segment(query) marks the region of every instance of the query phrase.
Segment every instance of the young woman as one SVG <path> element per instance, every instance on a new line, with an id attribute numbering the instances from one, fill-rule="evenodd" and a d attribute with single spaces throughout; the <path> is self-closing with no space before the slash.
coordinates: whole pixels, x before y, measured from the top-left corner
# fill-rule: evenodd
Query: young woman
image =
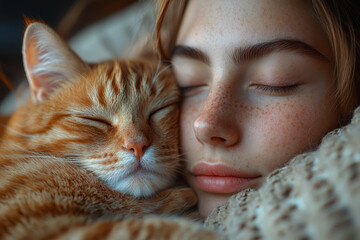
<path id="1" fill-rule="evenodd" d="M 171 59 L 176 77 L 183 94 L 180 123 L 181 127 L 181 148 L 186 164 L 186 178 L 198 195 L 200 213 L 206 217 L 213 208 L 224 203 L 231 195 L 247 188 L 258 188 L 270 172 L 282 166 L 295 155 L 315 148 L 326 133 L 346 122 L 351 116 L 352 110 L 359 104 L 359 31 L 358 13 L 350 1 L 300 0 L 203 0 L 177 1 L 165 0 L 160 2 L 160 10 L 157 23 L 158 45 L 164 59 Z"/>

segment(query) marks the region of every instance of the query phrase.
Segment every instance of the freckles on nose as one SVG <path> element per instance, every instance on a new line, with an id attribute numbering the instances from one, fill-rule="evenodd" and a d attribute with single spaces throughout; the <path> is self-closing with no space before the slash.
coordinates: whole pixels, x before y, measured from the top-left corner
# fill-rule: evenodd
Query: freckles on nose
<path id="1" fill-rule="evenodd" d="M 237 124 L 233 115 L 234 110 L 233 97 L 231 91 L 227 90 L 226 91 L 221 87 L 215 90 L 210 92 L 205 104 L 199 115 L 195 121 L 193 127 L 194 125 L 195 134 L 199 142 L 206 144 L 208 144 L 225 147 L 233 146 L 235 144 L 239 141 L 239 136 L 237 128 Z"/>
<path id="2" fill-rule="evenodd" d="M 224 114 L 230 111 L 235 114 L 234 105 L 235 101 L 234 100 L 234 96 L 230 88 L 230 87 L 219 86 L 217 88 L 210 92 L 206 103 L 204 107 L 203 111 L 210 113 Z"/>

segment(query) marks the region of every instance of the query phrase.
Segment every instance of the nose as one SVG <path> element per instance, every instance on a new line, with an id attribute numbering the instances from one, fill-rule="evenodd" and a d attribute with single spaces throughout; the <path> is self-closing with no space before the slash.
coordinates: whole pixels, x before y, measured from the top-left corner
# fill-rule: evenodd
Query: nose
<path id="1" fill-rule="evenodd" d="M 150 145 L 150 141 L 147 139 L 140 139 L 142 140 L 132 141 L 127 141 L 125 144 L 125 148 L 131 151 L 138 160 L 140 161 L 141 157 L 145 154 L 145 152 L 148 148 Z"/>
<path id="2" fill-rule="evenodd" d="M 194 130 L 196 137 L 200 142 L 204 144 L 208 144 L 213 146 L 230 147 L 238 143 L 240 139 L 240 134 L 237 122 L 236 121 L 234 108 L 231 103 L 232 103 L 231 99 L 232 95 L 218 89 L 210 92 L 204 105 L 200 113 L 194 122 Z"/>

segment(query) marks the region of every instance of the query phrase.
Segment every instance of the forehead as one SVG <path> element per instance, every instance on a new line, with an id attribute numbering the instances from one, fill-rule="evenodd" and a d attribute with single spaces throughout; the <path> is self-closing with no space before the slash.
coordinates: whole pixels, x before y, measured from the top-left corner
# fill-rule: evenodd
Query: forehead
<path id="1" fill-rule="evenodd" d="M 332 59 L 331 52 L 331 47 L 327 37 L 316 17 L 310 1 L 306 0 L 224 0 L 220 1 L 216 0 L 191 0 L 186 9 L 177 40 L 177 44 L 185 45 L 198 48 L 206 52 L 212 49 L 212 54 L 214 55 L 232 51 L 233 48 L 252 45 L 257 43 L 270 41 L 276 39 L 293 39 L 304 42 L 317 50 L 329 59 Z"/>

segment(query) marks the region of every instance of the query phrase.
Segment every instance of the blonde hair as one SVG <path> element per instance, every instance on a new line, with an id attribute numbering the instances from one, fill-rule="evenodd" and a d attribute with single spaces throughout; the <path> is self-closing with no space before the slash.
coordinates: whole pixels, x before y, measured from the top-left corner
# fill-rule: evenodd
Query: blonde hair
<path id="1" fill-rule="evenodd" d="M 359 105 L 360 101 L 359 97 L 360 87 L 360 30 L 359 8 L 350 0 L 345 0 L 341 1 L 335 0 L 311 0 L 314 10 L 325 32 L 326 32 L 331 45 L 334 57 L 334 71 L 336 91 L 336 95 L 341 113 L 342 121 L 346 122 L 350 118 L 355 107 Z M 158 51 L 163 59 L 169 60 L 172 49 L 173 49 L 183 14 L 185 10 L 187 2 L 186 0 L 158 0 L 158 11 L 155 30 L 155 39 Z"/>

